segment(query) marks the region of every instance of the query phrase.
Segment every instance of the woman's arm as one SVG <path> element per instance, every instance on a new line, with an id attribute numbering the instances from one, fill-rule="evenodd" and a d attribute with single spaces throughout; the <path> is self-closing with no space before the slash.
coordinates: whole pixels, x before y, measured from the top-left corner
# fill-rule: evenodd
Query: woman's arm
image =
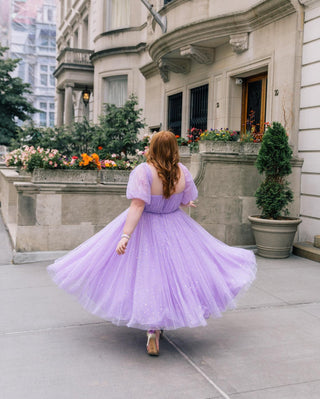
<path id="1" fill-rule="evenodd" d="M 139 221 L 145 206 L 145 202 L 139 199 L 132 199 L 127 216 L 123 231 L 123 234 L 130 236 L 131 236 Z M 126 249 L 129 238 L 127 237 L 122 237 L 119 242 L 117 246 L 116 251 L 119 255 L 124 254 Z"/>

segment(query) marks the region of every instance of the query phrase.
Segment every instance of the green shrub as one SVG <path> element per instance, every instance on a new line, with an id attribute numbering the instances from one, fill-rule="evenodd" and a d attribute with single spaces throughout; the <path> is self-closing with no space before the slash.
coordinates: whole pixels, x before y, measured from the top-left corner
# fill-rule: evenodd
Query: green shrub
<path id="1" fill-rule="evenodd" d="M 288 137 L 284 128 L 279 122 L 273 122 L 272 126 L 268 127 L 264 135 L 260 150 L 256 162 L 257 168 L 260 174 L 264 173 L 265 179 L 255 193 L 256 201 L 258 208 L 262 210 L 262 217 L 269 219 L 279 219 L 283 215 L 288 215 L 288 211 L 287 207 L 289 203 L 293 201 L 293 193 L 285 177 L 293 172 L 291 168 L 292 151 L 288 142 Z"/>
<path id="2" fill-rule="evenodd" d="M 145 123 L 141 118 L 142 109 L 137 109 L 138 101 L 136 96 L 131 95 L 125 103 L 123 107 L 118 107 L 113 104 L 105 104 L 105 113 L 100 116 L 100 122 L 95 137 L 95 143 L 96 147 L 101 146 L 105 154 L 124 154 L 126 159 L 129 154 L 134 155 L 137 148 L 139 148 L 139 142 L 138 137 L 139 129 L 145 127 Z"/>

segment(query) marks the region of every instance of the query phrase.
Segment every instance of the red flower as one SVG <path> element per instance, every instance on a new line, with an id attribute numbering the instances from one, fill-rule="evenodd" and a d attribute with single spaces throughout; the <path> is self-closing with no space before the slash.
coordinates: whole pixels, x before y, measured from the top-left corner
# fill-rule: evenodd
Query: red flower
<path id="1" fill-rule="evenodd" d="M 98 150 L 102 150 L 104 148 L 102 146 L 98 146 Z"/>
<path id="2" fill-rule="evenodd" d="M 76 156 L 72 156 L 72 159 L 78 159 L 78 157 Z"/>
<path id="3" fill-rule="evenodd" d="M 180 138 L 180 136 L 178 135 L 174 136 L 177 138 Z"/>

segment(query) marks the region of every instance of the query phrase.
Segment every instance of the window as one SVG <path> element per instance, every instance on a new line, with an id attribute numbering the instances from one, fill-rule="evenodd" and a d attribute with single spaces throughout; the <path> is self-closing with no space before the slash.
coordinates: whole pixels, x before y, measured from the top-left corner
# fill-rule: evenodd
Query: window
<path id="1" fill-rule="evenodd" d="M 42 110 L 46 110 L 47 108 L 47 103 L 45 102 L 40 102 L 40 109 Z"/>
<path id="2" fill-rule="evenodd" d="M 50 110 L 54 110 L 55 108 L 55 104 L 54 103 L 50 103 Z"/>
<path id="3" fill-rule="evenodd" d="M 35 82 L 34 77 L 35 73 L 35 69 L 33 64 L 29 64 L 28 67 L 28 83 L 31 83 L 29 84 L 34 85 Z"/>
<path id="4" fill-rule="evenodd" d="M 47 115 L 46 112 L 40 112 L 40 126 L 43 127 L 47 126 L 46 119 L 47 119 Z"/>
<path id="5" fill-rule="evenodd" d="M 49 112 L 49 126 L 52 127 L 54 126 L 54 121 L 55 113 L 53 112 Z"/>
<path id="6" fill-rule="evenodd" d="M 190 118 L 189 127 L 192 128 L 194 127 L 198 129 L 205 130 L 207 129 L 208 104 L 208 103 L 208 84 L 190 90 Z"/>
<path id="7" fill-rule="evenodd" d="M 106 30 L 111 30 L 123 28 L 130 26 L 130 0 L 106 0 Z"/>
<path id="8" fill-rule="evenodd" d="M 40 74 L 40 81 L 41 85 L 46 86 L 48 85 L 47 74 Z"/>
<path id="9" fill-rule="evenodd" d="M 178 93 L 168 97 L 168 129 L 172 131 L 175 135 L 177 135 L 181 136 L 181 131 L 182 109 L 182 93 Z"/>
<path id="10" fill-rule="evenodd" d="M 65 11 L 65 0 L 61 0 L 60 5 L 60 23 L 62 23 L 64 19 Z"/>
<path id="11" fill-rule="evenodd" d="M 55 86 L 55 76 L 54 78 L 53 73 L 55 69 L 55 67 L 54 66 L 50 66 L 50 84 L 51 86 Z"/>
<path id="12" fill-rule="evenodd" d="M 165 5 L 171 2 L 173 0 L 164 0 L 164 5 Z"/>
<path id="13" fill-rule="evenodd" d="M 78 46 L 78 40 L 79 36 L 78 31 L 77 29 L 74 33 L 73 40 L 73 48 L 78 48 L 79 44 Z"/>
<path id="14" fill-rule="evenodd" d="M 53 10 L 49 8 L 47 11 L 47 20 L 50 22 L 54 21 L 53 20 Z"/>
<path id="15" fill-rule="evenodd" d="M 83 20 L 82 29 L 82 47 L 83 49 L 87 49 L 88 47 L 88 18 L 86 18 Z"/>
<path id="16" fill-rule="evenodd" d="M 104 78 L 105 83 L 104 96 L 104 103 L 114 104 L 118 107 L 122 107 L 127 99 L 127 75 L 121 75 L 119 76 L 115 76 Z"/>
<path id="17" fill-rule="evenodd" d="M 24 82 L 25 76 L 25 65 L 26 65 L 22 60 L 19 64 L 18 71 L 18 77 L 22 79 Z"/>
<path id="18" fill-rule="evenodd" d="M 266 104 L 267 78 L 267 74 L 266 73 L 246 78 L 243 85 L 242 100 L 241 125 L 241 132 L 243 133 L 249 130 L 253 133 L 256 138 L 260 139 L 264 131 Z"/>

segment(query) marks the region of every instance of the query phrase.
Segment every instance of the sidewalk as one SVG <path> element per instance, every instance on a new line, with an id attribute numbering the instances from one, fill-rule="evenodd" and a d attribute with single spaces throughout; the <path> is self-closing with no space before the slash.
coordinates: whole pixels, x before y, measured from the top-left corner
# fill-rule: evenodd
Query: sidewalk
<path id="1" fill-rule="evenodd" d="M 72 298 L 54 285 L 46 273 L 47 263 L 16 265 L 9 264 L 9 248 L 4 228 L 0 224 L 0 304 L 1 308 L 0 331 L 0 394 L 3 399 L 192 399 L 230 398 L 235 399 L 320 399 L 320 264 L 295 256 L 282 260 L 269 260 L 258 257 L 258 276 L 252 288 L 240 299 L 238 310 L 226 312 L 223 318 L 209 321 L 207 328 L 185 329 L 168 332 L 165 339 L 161 341 L 161 355 L 157 358 L 148 357 L 144 350 L 146 338 L 142 331 L 115 326 L 87 313 Z"/>

